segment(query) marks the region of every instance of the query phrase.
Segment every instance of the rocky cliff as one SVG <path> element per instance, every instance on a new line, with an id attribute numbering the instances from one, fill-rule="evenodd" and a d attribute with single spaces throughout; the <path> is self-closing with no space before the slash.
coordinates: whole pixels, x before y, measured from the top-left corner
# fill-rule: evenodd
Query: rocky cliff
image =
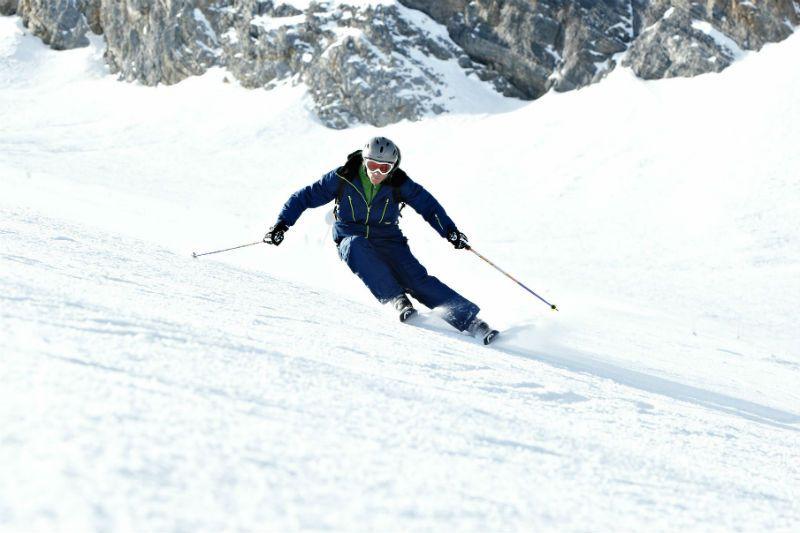
<path id="1" fill-rule="evenodd" d="M 214 66 L 224 67 L 245 87 L 273 87 L 279 83 L 305 83 L 321 121 L 339 129 L 360 121 L 380 125 L 447 111 L 448 88 L 440 65 L 456 63 L 464 74 L 477 76 L 505 95 L 533 99 L 551 90 L 566 91 L 598 81 L 621 63 L 645 79 L 693 75 L 725 69 L 743 50 L 758 50 L 766 43 L 784 40 L 800 22 L 800 0 L 741 1 L 737 0 L 407 0 L 348 3 L 344 1 L 309 2 L 257 0 L 0 0 L 0 14 L 20 14 L 25 25 L 53 48 L 64 49 L 88 45 L 87 32 L 103 33 L 107 47 L 106 62 L 121 79 L 149 84 L 174 83 Z"/>
<path id="2" fill-rule="evenodd" d="M 473 60 L 483 63 L 510 79 L 514 86 L 533 99 L 552 88 L 564 92 L 599 80 L 619 63 L 629 66 L 641 77 L 648 79 L 676 76 L 690 76 L 718 70 L 728 66 L 739 50 L 758 50 L 766 43 L 786 39 L 800 22 L 800 2 L 793 0 L 772 0 L 764 2 L 729 0 L 573 0 L 399 0 L 405 5 L 422 11 L 446 26 L 452 39 L 468 53 Z"/>

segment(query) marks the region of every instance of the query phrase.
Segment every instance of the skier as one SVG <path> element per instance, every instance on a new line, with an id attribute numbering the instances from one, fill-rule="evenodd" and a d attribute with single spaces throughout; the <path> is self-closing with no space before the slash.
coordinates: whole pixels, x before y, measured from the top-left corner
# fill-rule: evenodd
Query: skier
<path id="1" fill-rule="evenodd" d="M 436 199 L 400 169 L 400 151 L 392 141 L 384 137 L 373 137 L 363 148 L 349 155 L 344 165 L 327 173 L 318 181 L 292 194 L 283 207 L 275 223 L 265 235 L 264 242 L 278 246 L 283 240 L 285 232 L 295 224 L 305 209 L 319 207 L 335 200 L 333 235 L 340 257 L 361 280 L 381 303 L 391 303 L 403 322 L 416 313 L 406 293 L 431 309 L 436 308 L 447 322 L 460 331 L 465 331 L 489 344 L 499 333 L 478 317 L 479 308 L 426 271 L 412 253 L 399 227 L 400 211 L 406 203 L 416 210 L 438 233 L 459 250 L 468 247 L 468 239 L 456 226 Z"/>

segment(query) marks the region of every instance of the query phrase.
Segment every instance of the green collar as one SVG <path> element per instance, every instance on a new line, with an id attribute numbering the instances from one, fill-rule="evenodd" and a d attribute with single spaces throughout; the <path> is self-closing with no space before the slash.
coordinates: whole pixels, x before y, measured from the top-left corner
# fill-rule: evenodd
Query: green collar
<path id="1" fill-rule="evenodd" d="M 377 194 L 382 184 L 373 185 L 369 179 L 362 163 L 359 169 L 359 175 L 367 204 L 370 205 L 372 201 Z"/>

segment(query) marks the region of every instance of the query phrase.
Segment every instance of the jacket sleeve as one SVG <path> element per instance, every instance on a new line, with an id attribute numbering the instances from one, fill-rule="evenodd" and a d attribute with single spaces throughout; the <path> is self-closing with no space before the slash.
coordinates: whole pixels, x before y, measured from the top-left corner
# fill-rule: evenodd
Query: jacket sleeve
<path id="1" fill-rule="evenodd" d="M 304 211 L 309 208 L 314 208 L 322 206 L 334 200 L 338 191 L 340 178 L 337 174 L 335 169 L 323 176 L 320 180 L 293 193 L 284 205 L 278 217 L 278 222 L 282 222 L 290 227 L 294 225 Z"/>
<path id="2" fill-rule="evenodd" d="M 408 178 L 407 178 L 399 188 L 400 196 L 401 200 L 405 202 L 421 215 L 442 237 L 446 238 L 449 232 L 456 230 L 456 225 L 450 218 L 440 204 L 425 188 Z"/>

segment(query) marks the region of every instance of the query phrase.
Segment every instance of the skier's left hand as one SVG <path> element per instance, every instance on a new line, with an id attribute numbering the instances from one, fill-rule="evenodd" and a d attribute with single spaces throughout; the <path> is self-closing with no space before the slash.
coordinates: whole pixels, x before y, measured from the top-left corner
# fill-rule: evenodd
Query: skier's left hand
<path id="1" fill-rule="evenodd" d="M 267 232 L 263 239 L 263 243 L 271 244 L 277 246 L 283 242 L 284 238 L 284 233 L 288 230 L 288 226 L 280 220 Z"/>
<path id="2" fill-rule="evenodd" d="M 468 239 L 466 235 L 457 230 L 453 230 L 448 233 L 447 240 L 457 249 L 462 249 L 469 248 Z"/>

